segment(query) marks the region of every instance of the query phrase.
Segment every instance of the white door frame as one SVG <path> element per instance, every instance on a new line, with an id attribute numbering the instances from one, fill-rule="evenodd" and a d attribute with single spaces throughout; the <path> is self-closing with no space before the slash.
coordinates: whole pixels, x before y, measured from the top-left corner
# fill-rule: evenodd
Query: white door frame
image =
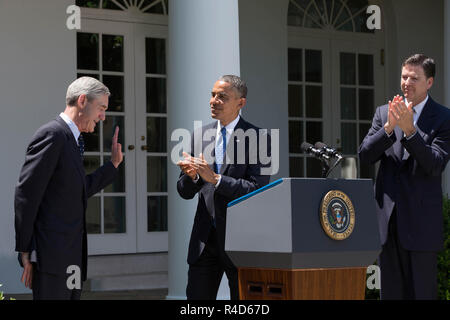
<path id="1" fill-rule="evenodd" d="M 134 130 L 135 126 L 134 75 L 134 41 L 131 24 L 108 21 L 90 20 L 83 20 L 81 32 L 98 33 L 101 38 L 102 34 L 124 35 L 124 93 L 125 115 L 124 119 L 125 129 L 125 141 L 118 141 L 123 145 L 124 156 L 125 172 L 125 189 L 126 213 L 125 217 L 126 221 L 126 232 L 114 234 L 88 234 L 88 252 L 90 255 L 103 254 L 115 254 L 136 252 L 136 185 L 134 168 L 135 158 L 135 152 L 127 150 L 127 146 L 133 144 L 135 140 L 135 134 Z M 99 53 L 99 62 L 100 70 L 102 67 L 102 48 L 100 44 Z M 114 72 L 100 72 L 104 74 L 114 74 Z M 102 201 L 101 209 L 103 213 L 103 201 Z M 103 217 L 100 222 L 103 224 Z"/>
<path id="2" fill-rule="evenodd" d="M 146 79 L 145 38 L 160 38 L 167 39 L 168 33 L 167 27 L 137 23 L 133 25 L 135 37 L 135 53 L 136 51 L 135 70 L 136 121 L 136 171 L 137 199 L 137 252 L 163 252 L 168 251 L 168 231 L 152 232 L 147 232 L 147 199 L 148 195 L 159 196 L 167 196 L 169 192 L 154 193 L 149 194 L 147 191 L 147 156 L 153 154 L 141 149 L 141 145 L 146 145 L 146 141 L 142 141 L 141 137 L 147 135 L 147 130 L 146 119 L 148 114 L 146 112 Z M 156 153 L 152 155 L 163 155 L 167 156 L 167 164 L 169 167 L 169 149 L 164 153 Z M 168 55 L 168 46 L 166 41 L 166 58 Z M 167 119 L 167 111 L 165 116 Z"/>

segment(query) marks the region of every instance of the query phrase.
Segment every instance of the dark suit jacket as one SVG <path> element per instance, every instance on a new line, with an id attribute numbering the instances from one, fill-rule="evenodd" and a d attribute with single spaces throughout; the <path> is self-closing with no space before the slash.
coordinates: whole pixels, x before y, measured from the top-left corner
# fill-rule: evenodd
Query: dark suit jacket
<path id="1" fill-rule="evenodd" d="M 412 251 L 440 251 L 443 246 L 443 228 L 441 176 L 449 159 L 450 149 L 450 110 L 443 106 L 436 103 L 429 97 L 416 124 L 417 132 L 411 139 L 406 139 L 401 129 L 397 126 L 391 137 L 386 136 L 384 125 L 387 121 L 388 104 L 377 108 L 371 129 L 363 141 L 359 149 L 359 156 L 362 163 L 373 164 L 377 161 L 381 161 L 375 185 L 375 194 L 380 232 L 382 243 L 386 243 L 389 219 L 395 205 L 397 212 L 397 230 L 401 245 L 404 249 Z"/>
<path id="2" fill-rule="evenodd" d="M 67 267 L 71 265 L 79 266 L 82 272 L 82 279 L 86 280 L 87 268 L 87 241 L 85 215 L 88 197 L 92 196 L 114 180 L 117 170 L 110 161 L 86 177 L 77 143 L 69 127 L 59 115 L 56 119 L 39 128 L 33 137 L 27 149 L 26 156 L 15 191 L 15 210 L 16 252 L 29 252 L 35 248 L 37 255 L 37 267 L 39 271 L 54 274 L 66 274 Z"/>
<path id="3" fill-rule="evenodd" d="M 251 152 L 257 152 L 257 145 L 248 142 L 248 140 L 236 139 L 233 134 L 227 144 L 227 154 L 232 140 L 234 144 L 234 150 L 241 148 L 245 149 L 245 164 L 238 164 L 237 159 L 237 150 L 235 153 L 235 161 L 231 164 L 223 164 L 219 173 L 223 176 L 217 189 L 213 184 L 204 182 L 201 178 L 196 183 L 188 176 L 182 172 L 177 183 L 177 190 L 181 197 L 185 199 L 191 199 L 199 192 L 197 208 L 189 245 L 188 258 L 187 260 L 190 265 L 195 262 L 202 252 L 207 241 L 210 229 L 212 226 L 212 216 L 215 216 L 215 221 L 219 246 L 219 250 L 224 250 L 226 218 L 227 205 L 230 201 L 249 193 L 267 184 L 270 179 L 270 175 L 261 175 L 260 170 L 263 166 L 260 161 L 259 156 L 257 163 L 251 164 L 249 160 L 249 156 Z M 235 128 L 244 130 L 253 129 L 258 133 L 260 129 L 247 122 L 241 117 Z M 205 153 L 205 148 L 212 143 L 213 147 L 215 142 L 215 134 L 210 141 L 202 141 L 201 146 L 201 151 Z M 203 127 L 202 132 L 213 129 L 215 133 L 217 128 L 217 121 Z M 268 142 L 268 151 L 270 155 L 270 136 Z M 213 164 L 210 164 L 211 169 L 214 170 Z M 194 145 L 194 140 L 192 140 L 191 147 Z M 195 132 L 194 137 L 199 134 Z M 270 163 L 264 166 L 269 167 Z M 200 155 L 195 154 L 196 158 Z"/>

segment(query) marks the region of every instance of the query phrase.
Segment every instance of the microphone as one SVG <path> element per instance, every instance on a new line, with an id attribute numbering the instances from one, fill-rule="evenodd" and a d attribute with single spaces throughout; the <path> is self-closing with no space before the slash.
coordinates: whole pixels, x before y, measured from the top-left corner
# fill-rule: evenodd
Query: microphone
<path id="1" fill-rule="evenodd" d="M 321 160 L 324 160 L 329 161 L 330 159 L 330 157 L 322 150 L 315 148 L 312 144 L 305 142 L 303 142 L 301 146 L 302 151 L 311 155 Z"/>
<path id="2" fill-rule="evenodd" d="M 320 142 L 316 142 L 314 147 L 319 150 L 320 150 L 330 157 L 332 158 L 334 157 L 338 159 L 342 159 L 342 155 L 335 149 L 331 147 L 328 146 L 322 142 L 318 141 Z"/>

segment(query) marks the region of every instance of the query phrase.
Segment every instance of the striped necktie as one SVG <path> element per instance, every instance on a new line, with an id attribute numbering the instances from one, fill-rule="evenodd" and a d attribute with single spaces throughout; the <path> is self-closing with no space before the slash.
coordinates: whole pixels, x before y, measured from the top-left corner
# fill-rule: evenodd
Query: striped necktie
<path id="1" fill-rule="evenodd" d="M 81 158 L 83 159 L 84 149 L 85 146 L 84 141 L 82 134 L 81 133 L 78 139 L 78 145 Z"/>
<path id="2" fill-rule="evenodd" d="M 219 140 L 219 142 L 216 146 L 215 151 L 215 160 L 216 158 L 215 165 L 216 173 L 220 173 L 220 169 L 224 162 L 224 156 L 226 153 L 226 131 L 225 127 L 222 127 L 221 131 L 222 139 Z"/>

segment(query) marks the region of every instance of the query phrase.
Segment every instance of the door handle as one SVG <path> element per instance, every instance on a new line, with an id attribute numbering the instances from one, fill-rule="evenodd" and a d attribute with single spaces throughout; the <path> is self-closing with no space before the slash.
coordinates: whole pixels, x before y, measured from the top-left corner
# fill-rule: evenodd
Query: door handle
<path id="1" fill-rule="evenodd" d="M 149 149 L 148 148 L 147 145 L 142 145 L 141 148 L 141 150 L 145 151 Z"/>
<path id="2" fill-rule="evenodd" d="M 134 150 L 135 148 L 135 146 L 133 145 L 129 145 L 128 148 L 128 150 Z"/>

